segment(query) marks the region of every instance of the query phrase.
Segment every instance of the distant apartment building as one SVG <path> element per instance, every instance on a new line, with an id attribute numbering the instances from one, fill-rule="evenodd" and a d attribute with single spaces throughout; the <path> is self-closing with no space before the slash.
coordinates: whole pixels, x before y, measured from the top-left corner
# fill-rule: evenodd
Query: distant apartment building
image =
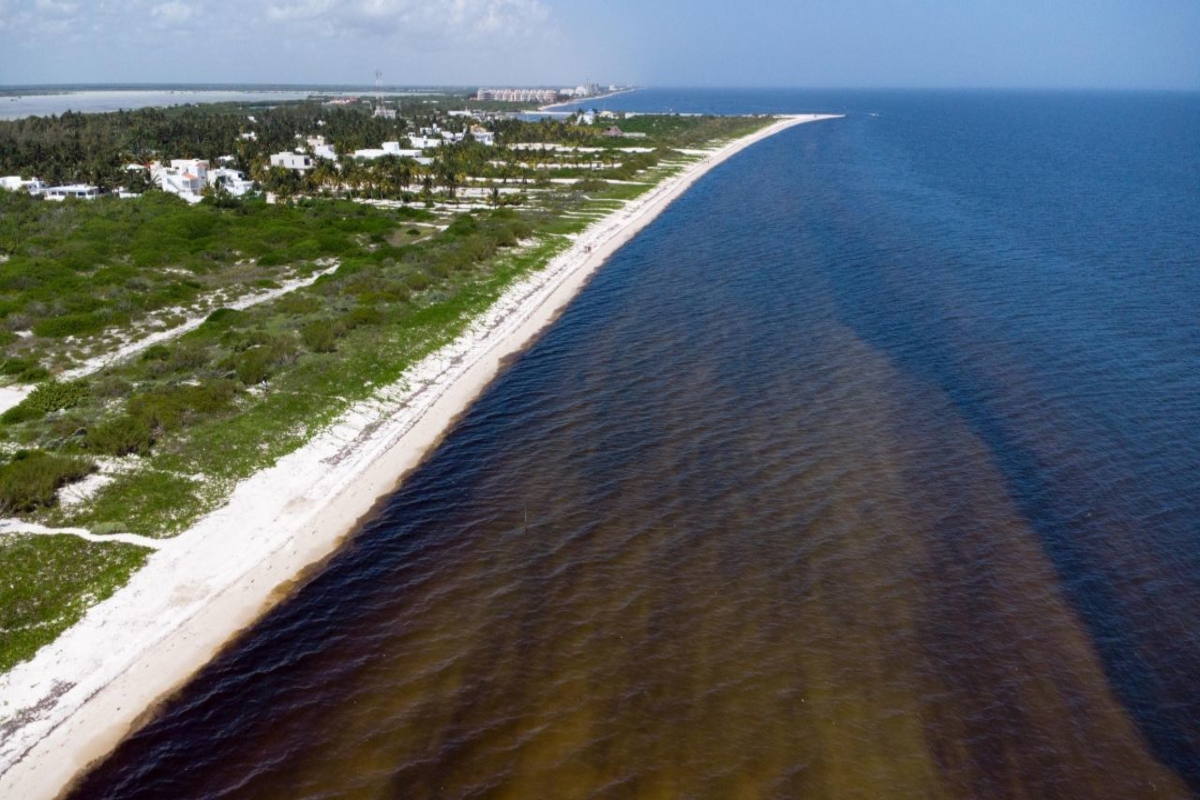
<path id="1" fill-rule="evenodd" d="M 550 89 L 500 89 L 480 88 L 477 93 L 477 100 L 490 100 L 506 102 L 537 103 L 553 103 L 558 99 L 559 91 Z"/>

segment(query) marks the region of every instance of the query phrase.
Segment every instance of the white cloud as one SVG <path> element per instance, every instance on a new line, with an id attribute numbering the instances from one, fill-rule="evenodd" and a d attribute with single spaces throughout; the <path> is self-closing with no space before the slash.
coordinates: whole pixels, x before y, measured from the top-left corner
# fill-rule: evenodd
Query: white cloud
<path id="1" fill-rule="evenodd" d="M 273 21 L 307 20 L 317 18 L 335 6 L 333 0 L 300 0 L 299 2 L 277 3 L 269 3 L 267 7 L 267 18 Z"/>
<path id="2" fill-rule="evenodd" d="M 487 36 L 502 36 L 510 38 L 526 38 L 540 34 L 550 25 L 550 10 L 539 0 L 352 0 L 348 3 L 329 0 L 296 0 L 289 2 L 272 1 L 267 4 L 266 15 L 269 20 L 281 23 L 297 23 L 334 35 L 397 37 L 415 44 L 468 39 L 475 40 Z"/>
<path id="3" fill-rule="evenodd" d="M 171 0 L 171 2 L 163 3 L 154 7 L 151 12 L 158 23 L 163 26 L 173 26 L 185 23 L 194 17 L 200 9 L 179 0 Z"/>
<path id="4" fill-rule="evenodd" d="M 386 70 L 389 81 L 422 83 L 554 81 L 571 72 L 574 52 L 563 44 L 568 35 L 559 29 L 552 7 L 560 0 L 0 0 L 0 82 L 23 80 L 78 80 L 289 81 L 352 82 L 368 78 L 377 65 Z M 206 30 L 217 32 L 205 48 L 207 58 L 198 63 L 156 33 L 161 30 L 191 30 L 202 20 Z M 71 42 L 71 58 L 30 59 L 43 41 Z"/>
<path id="5" fill-rule="evenodd" d="M 43 14 L 48 14 L 60 16 L 68 16 L 74 13 L 79 8 L 79 3 L 66 2 L 63 0 L 36 0 L 35 7 L 36 12 Z"/>

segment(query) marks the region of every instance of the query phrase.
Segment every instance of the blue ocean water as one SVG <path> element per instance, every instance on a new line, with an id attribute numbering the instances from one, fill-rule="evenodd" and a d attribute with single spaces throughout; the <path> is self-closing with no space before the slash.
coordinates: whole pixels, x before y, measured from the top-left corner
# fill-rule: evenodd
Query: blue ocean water
<path id="1" fill-rule="evenodd" d="M 1200 179 L 1200 96 L 1179 94 L 949 92 L 642 91 L 604 101 L 619 108 L 704 113 L 841 112 L 846 118 L 791 128 L 719 166 L 608 264 L 554 326 L 496 382 L 441 447 L 329 566 L 218 660 L 76 790 L 79 797 L 709 796 L 1190 797 L 1200 795 Z"/>

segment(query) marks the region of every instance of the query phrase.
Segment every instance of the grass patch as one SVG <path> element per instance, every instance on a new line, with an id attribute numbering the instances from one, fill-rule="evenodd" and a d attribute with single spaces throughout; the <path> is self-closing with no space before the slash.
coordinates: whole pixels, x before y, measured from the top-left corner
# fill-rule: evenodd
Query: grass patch
<path id="1" fill-rule="evenodd" d="M 126 582 L 131 574 L 144 563 L 149 551 L 132 545 L 90 543 L 72 536 L 13 536 L 0 539 L 0 604 L 0 671 L 5 671 L 34 655 L 38 648 L 50 642 L 81 618 L 88 607 L 105 599 Z"/>
<path id="2" fill-rule="evenodd" d="M 77 406 L 88 398 L 88 385 L 85 380 L 66 382 L 51 381 L 39 385 L 17 405 L 5 411 L 0 417 L 0 422 L 12 424 L 41 418 L 47 414 Z"/>
<path id="3" fill-rule="evenodd" d="M 102 489 L 88 506 L 66 516 L 71 524 L 93 530 L 118 523 L 123 530 L 156 538 L 165 538 L 180 532 L 200 514 L 214 507 L 210 494 L 205 492 L 201 483 L 191 478 L 151 469 L 145 469 L 120 476 Z"/>

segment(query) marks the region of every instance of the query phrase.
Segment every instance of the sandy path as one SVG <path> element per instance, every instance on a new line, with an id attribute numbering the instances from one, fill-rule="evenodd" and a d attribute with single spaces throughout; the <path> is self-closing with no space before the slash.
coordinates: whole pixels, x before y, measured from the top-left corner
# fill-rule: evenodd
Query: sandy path
<path id="1" fill-rule="evenodd" d="M 130 533 L 96 534 L 81 528 L 51 528 L 13 518 L 0 519 L 0 535 L 42 535 L 46 536 L 69 535 L 94 543 L 125 543 L 156 550 L 160 549 L 170 541 L 157 539 Z M 4 727 L 0 722 L 0 731 Z"/>
<path id="2" fill-rule="evenodd" d="M 426 358 L 397 383 L 355 407 L 307 445 L 238 485 L 228 503 L 158 549 L 125 588 L 89 611 L 83 620 L 27 662 L 0 678 L 0 797 L 51 798 L 90 762 L 112 750 L 142 712 L 193 674 L 228 640 L 277 601 L 276 590 L 311 565 L 328 556 L 381 496 L 394 489 L 400 477 L 413 470 L 500 370 L 503 358 L 524 348 L 553 319 L 606 260 L 706 172 L 745 147 L 793 125 L 835 117 L 808 115 L 784 118 L 760 132 L 722 147 L 646 194 L 593 224 L 543 270 L 512 288 L 458 340 Z"/>

